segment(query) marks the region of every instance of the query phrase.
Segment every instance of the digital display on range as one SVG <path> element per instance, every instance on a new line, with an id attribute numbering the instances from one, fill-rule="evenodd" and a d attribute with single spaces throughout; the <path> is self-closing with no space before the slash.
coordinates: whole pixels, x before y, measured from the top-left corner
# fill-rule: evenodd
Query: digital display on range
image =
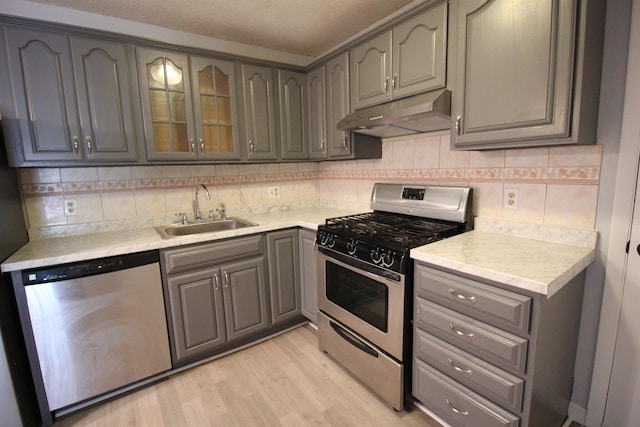
<path id="1" fill-rule="evenodd" d="M 417 200 L 423 200 L 425 195 L 425 189 L 423 188 L 408 188 L 404 187 L 402 193 L 402 198 L 404 199 Z"/>

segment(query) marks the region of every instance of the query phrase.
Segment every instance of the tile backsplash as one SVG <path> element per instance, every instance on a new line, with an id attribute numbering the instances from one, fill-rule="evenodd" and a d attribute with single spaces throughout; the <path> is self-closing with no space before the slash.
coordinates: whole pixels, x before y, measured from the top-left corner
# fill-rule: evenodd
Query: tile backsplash
<path id="1" fill-rule="evenodd" d="M 474 187 L 474 215 L 487 218 L 586 229 L 594 229 L 602 152 L 601 145 L 552 147 L 487 151 L 450 151 L 448 134 L 424 134 L 414 138 L 403 138 L 384 140 L 382 159 L 322 162 L 214 165 L 96 167 L 70 168 L 32 168 L 20 170 L 26 218 L 31 238 L 37 238 L 48 228 L 66 225 L 119 221 L 138 218 L 172 216 L 178 212 L 193 212 L 192 202 L 196 187 L 200 182 L 207 186 L 212 197 L 209 201 L 200 192 L 200 206 L 203 213 L 218 207 L 218 202 L 223 202 L 231 213 L 262 212 L 273 209 L 302 207 L 317 204 L 350 205 L 367 209 L 373 182 L 416 182 L 434 185 L 458 185 Z M 504 203 L 504 193 L 515 189 L 518 195 L 517 210 Z M 75 215 L 65 214 L 65 203 L 69 200 L 75 201 Z M 280 198 L 269 198 L 268 189 L 273 186 L 279 187 Z"/>

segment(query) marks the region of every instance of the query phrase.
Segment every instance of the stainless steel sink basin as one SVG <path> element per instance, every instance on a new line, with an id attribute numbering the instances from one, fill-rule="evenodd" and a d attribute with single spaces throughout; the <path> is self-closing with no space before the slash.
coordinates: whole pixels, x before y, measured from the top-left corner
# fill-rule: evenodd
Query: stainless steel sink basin
<path id="1" fill-rule="evenodd" d="M 215 232 L 239 229 L 259 225 L 241 218 L 228 218 L 224 219 L 202 221 L 184 224 L 175 224 L 164 226 L 159 226 L 155 228 L 163 238 L 167 238 L 192 235 L 195 234 Z"/>

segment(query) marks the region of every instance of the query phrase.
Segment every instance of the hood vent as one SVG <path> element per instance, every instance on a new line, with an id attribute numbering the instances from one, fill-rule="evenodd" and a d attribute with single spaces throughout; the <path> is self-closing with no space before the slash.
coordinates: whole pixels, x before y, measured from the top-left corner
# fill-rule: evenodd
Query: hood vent
<path id="1" fill-rule="evenodd" d="M 399 136 L 447 129 L 451 129 L 451 92 L 446 89 L 440 89 L 356 111 L 343 119 L 336 125 L 340 130 L 359 133 L 382 138 Z"/>

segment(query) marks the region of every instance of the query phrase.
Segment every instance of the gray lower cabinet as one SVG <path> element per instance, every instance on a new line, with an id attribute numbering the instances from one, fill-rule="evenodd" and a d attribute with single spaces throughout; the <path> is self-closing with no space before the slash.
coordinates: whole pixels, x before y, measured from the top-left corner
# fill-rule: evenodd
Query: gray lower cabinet
<path id="1" fill-rule="evenodd" d="M 515 0 L 471 0 L 451 2 L 449 57 L 453 77 L 452 94 L 452 146 L 456 149 L 491 149 L 509 147 L 581 143 L 595 143 L 599 94 L 604 22 L 604 2 L 587 0 L 559 0 L 540 2 L 522 2 Z"/>
<path id="2" fill-rule="evenodd" d="M 581 311 L 584 275 L 577 276 L 550 298 L 503 284 L 478 279 L 417 262 L 415 269 L 412 391 L 414 396 L 431 411 L 453 426 L 521 426 L 542 427 L 561 426 L 567 415 L 572 389 L 574 366 Z"/>
<path id="3" fill-rule="evenodd" d="M 10 162 L 14 166 L 77 165 L 81 162 L 104 163 L 115 162 L 130 163 L 138 160 L 133 110 L 138 101 L 130 82 L 133 65 L 131 48 L 126 44 L 8 26 L 3 28 L 5 56 L 11 81 L 2 91 L 3 123 L 11 134 L 10 141 L 21 141 L 10 145 Z"/>
<path id="4" fill-rule="evenodd" d="M 304 73 L 284 70 L 278 70 L 279 103 L 280 129 L 280 148 L 281 158 L 285 160 L 301 160 L 309 158 L 309 148 L 307 138 L 307 105 L 306 82 Z"/>
<path id="5" fill-rule="evenodd" d="M 298 230 L 293 229 L 267 233 L 267 246 L 269 273 L 269 283 L 272 323 L 276 324 L 299 316 L 301 312 L 300 285 L 300 272 Z"/>
<path id="6" fill-rule="evenodd" d="M 232 343 L 260 333 L 270 327 L 266 262 L 264 255 L 264 236 L 257 235 L 224 241 L 165 250 L 161 251 L 161 264 L 165 289 L 165 300 L 170 327 L 170 339 L 173 365 L 182 365 L 215 354 L 217 350 L 229 348 Z"/>
<path id="7" fill-rule="evenodd" d="M 303 315 L 313 323 L 317 323 L 318 303 L 318 283 L 319 277 L 317 261 L 316 232 L 311 230 L 299 229 L 299 247 L 301 294 L 301 311 Z"/>
<path id="8" fill-rule="evenodd" d="M 273 68 L 242 64 L 241 69 L 241 78 L 243 94 L 243 137 L 246 148 L 248 160 L 276 160 L 278 156 L 277 147 L 277 123 L 276 100 L 274 72 Z"/>

